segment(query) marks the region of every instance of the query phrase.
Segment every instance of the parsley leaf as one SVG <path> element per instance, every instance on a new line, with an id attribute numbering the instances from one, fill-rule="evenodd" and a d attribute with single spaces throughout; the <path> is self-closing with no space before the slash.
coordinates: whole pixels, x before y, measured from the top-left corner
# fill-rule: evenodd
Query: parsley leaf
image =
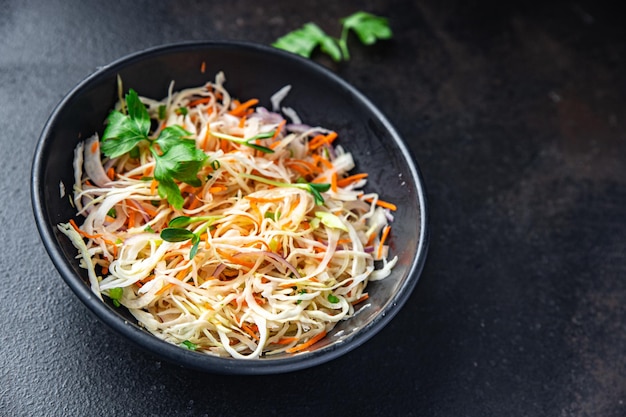
<path id="1" fill-rule="evenodd" d="M 393 35 L 386 18 L 374 15 L 363 11 L 359 11 L 341 20 L 343 26 L 342 33 L 339 43 L 343 54 L 346 59 L 349 59 L 349 55 L 347 45 L 348 32 L 351 30 L 355 32 L 361 42 L 365 45 L 371 45 L 380 39 L 390 39 Z"/>
<path id="2" fill-rule="evenodd" d="M 278 39 L 272 46 L 295 53 L 304 57 L 309 58 L 315 48 L 319 46 L 321 50 L 331 56 L 334 61 L 341 61 L 341 52 L 334 38 L 328 35 L 316 24 L 309 22 L 304 25 L 300 28 Z"/>
<path id="3" fill-rule="evenodd" d="M 107 119 L 108 124 L 104 132 L 101 145 L 102 152 L 110 158 L 115 158 L 129 152 L 137 153 L 137 145 L 143 141 L 149 142 L 149 149 L 155 159 L 155 166 L 154 177 L 158 182 L 158 191 L 161 198 L 167 198 L 170 204 L 177 209 L 181 209 L 184 201 L 178 186 L 174 180 L 181 181 L 193 186 L 201 186 L 201 181 L 197 178 L 197 174 L 208 157 L 202 150 L 196 148 L 195 141 L 187 138 L 191 134 L 179 126 L 171 126 L 162 130 L 157 138 L 153 140 L 149 138 L 150 128 L 150 116 L 145 106 L 141 101 L 136 91 L 131 89 L 124 99 L 128 114 L 115 110 L 110 113 Z"/>
<path id="4" fill-rule="evenodd" d="M 350 57 L 347 45 L 348 33 L 353 30 L 361 42 L 366 45 L 371 45 L 380 39 L 390 39 L 393 35 L 386 18 L 374 15 L 363 11 L 359 11 L 340 20 L 342 26 L 341 37 L 337 39 L 327 34 L 317 25 L 311 22 L 305 24 L 300 28 L 288 33 L 275 41 L 271 46 L 309 58 L 318 46 L 322 52 L 328 55 L 336 62 L 347 61 Z"/>

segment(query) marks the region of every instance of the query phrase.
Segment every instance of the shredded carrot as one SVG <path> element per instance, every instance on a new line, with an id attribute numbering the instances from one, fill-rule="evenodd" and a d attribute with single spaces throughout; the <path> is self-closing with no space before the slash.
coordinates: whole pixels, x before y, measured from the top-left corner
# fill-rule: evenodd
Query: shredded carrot
<path id="1" fill-rule="evenodd" d="M 377 236 L 375 233 L 372 233 L 369 237 L 367 242 L 365 246 L 371 246 L 374 242 L 374 241 Z"/>
<path id="2" fill-rule="evenodd" d="M 144 170 L 144 176 L 146 176 L 147 177 L 152 175 L 154 169 L 154 165 L 148 165 Z"/>
<path id="3" fill-rule="evenodd" d="M 244 114 L 240 119 L 238 126 L 239 128 L 243 128 L 245 125 L 246 119 L 247 121 L 247 116 Z"/>
<path id="4" fill-rule="evenodd" d="M 391 227 L 392 226 L 387 225 L 383 230 L 381 238 L 378 247 L 377 254 L 377 258 L 381 258 L 382 256 L 384 244 L 389 234 Z"/>
<path id="5" fill-rule="evenodd" d="M 157 215 L 157 211 L 156 210 L 153 206 L 146 204 L 141 204 L 141 208 L 150 216 L 153 218 Z"/>
<path id="6" fill-rule="evenodd" d="M 179 280 L 181 280 L 187 275 L 189 268 L 186 268 L 180 271 L 176 274 L 176 278 Z"/>
<path id="7" fill-rule="evenodd" d="M 331 190 L 336 193 L 338 190 L 337 177 L 337 173 L 335 172 L 333 172 L 331 176 Z"/>
<path id="8" fill-rule="evenodd" d="M 309 149 L 313 150 L 322 145 L 324 141 L 325 135 L 319 134 L 312 138 L 309 142 Z"/>
<path id="9" fill-rule="evenodd" d="M 283 337 L 276 342 L 274 343 L 284 345 L 292 343 L 297 341 L 298 339 L 298 337 Z"/>
<path id="10" fill-rule="evenodd" d="M 330 144 L 336 139 L 338 135 L 337 133 L 333 131 L 326 135 L 318 135 L 313 138 L 309 143 L 309 149 L 314 150 L 324 145 L 326 145 Z"/>
<path id="11" fill-rule="evenodd" d="M 212 193 L 216 193 L 227 190 L 228 188 L 225 186 L 213 186 L 209 188 L 209 192 Z"/>
<path id="12" fill-rule="evenodd" d="M 94 239 L 102 237 L 102 235 L 100 234 L 92 235 L 88 234 L 80 229 L 74 220 L 75 219 L 70 219 L 69 222 L 76 231 L 81 235 L 85 237 L 90 239 Z"/>
<path id="13" fill-rule="evenodd" d="M 200 104 L 206 104 L 211 102 L 213 98 L 214 97 L 202 97 L 204 98 L 200 98 L 190 101 L 187 106 L 190 107 L 194 107 Z"/>
<path id="14" fill-rule="evenodd" d="M 355 182 L 365 178 L 368 177 L 368 173 L 358 173 L 360 174 L 355 174 L 339 180 L 337 181 L 337 185 L 340 187 L 344 187 Z"/>
<path id="15" fill-rule="evenodd" d="M 331 162 L 324 158 L 316 154 L 314 154 L 313 157 L 315 164 L 319 164 L 321 162 L 322 166 L 323 164 L 325 168 L 331 169 L 333 168 L 333 164 Z"/>
<path id="16" fill-rule="evenodd" d="M 174 284 L 170 283 L 168 283 L 165 285 L 155 293 L 155 295 L 159 295 L 163 293 L 174 286 Z"/>
<path id="17" fill-rule="evenodd" d="M 128 214 L 128 229 L 134 228 L 135 226 L 135 213 L 133 212 Z"/>
<path id="18" fill-rule="evenodd" d="M 155 195 L 156 193 L 157 186 L 158 184 L 156 180 L 154 179 L 152 179 L 150 186 L 150 191 L 151 195 Z"/>
<path id="19" fill-rule="evenodd" d="M 274 140 L 276 139 L 282 130 L 286 123 L 286 119 L 283 119 L 278 125 L 276 129 L 272 138 Z"/>
<path id="20" fill-rule="evenodd" d="M 299 165 L 292 165 L 290 168 L 295 171 L 302 176 L 305 177 L 311 174 L 311 171 L 306 168 Z"/>
<path id="21" fill-rule="evenodd" d="M 381 207 L 386 208 L 393 211 L 397 210 L 397 206 L 394 204 L 386 201 L 380 200 L 376 200 L 376 205 L 380 206 Z M 371 203 L 373 202 L 373 198 L 369 198 L 364 200 L 368 202 Z"/>
<path id="22" fill-rule="evenodd" d="M 254 106 L 259 103 L 259 100 L 253 98 L 243 103 L 237 104 L 236 103 L 236 107 L 232 110 L 228 113 L 235 116 L 242 116 L 246 113 L 248 109 Z"/>
<path id="23" fill-rule="evenodd" d="M 103 275 L 107 275 L 108 273 L 108 267 L 104 266 L 101 268 L 101 272 Z"/>
<path id="24" fill-rule="evenodd" d="M 193 210 L 199 207 L 201 202 L 201 201 L 197 196 L 193 195 L 192 196 L 189 206 L 186 208 L 189 210 Z"/>
<path id="25" fill-rule="evenodd" d="M 259 339 L 259 337 L 253 329 L 249 327 L 246 323 L 243 323 L 241 326 L 242 329 L 248 334 L 256 340 L 258 341 Z"/>
<path id="26" fill-rule="evenodd" d="M 276 142 L 272 142 L 268 147 L 273 150 L 278 147 L 281 143 L 281 141 L 274 141 Z"/>
<path id="27" fill-rule="evenodd" d="M 244 266 L 249 268 L 253 268 L 255 264 L 255 263 L 246 261 L 230 255 L 224 253 L 220 253 L 221 256 L 230 262 L 236 264 Z"/>
<path id="28" fill-rule="evenodd" d="M 358 304 L 368 299 L 369 298 L 369 294 L 365 293 L 358 299 L 351 304 L 355 305 Z"/>
<path id="29" fill-rule="evenodd" d="M 322 175 L 312 180 L 311 182 L 316 183 L 326 183 L 327 181 L 327 177 L 324 175 Z"/>
<path id="30" fill-rule="evenodd" d="M 314 164 L 308 161 L 299 159 L 292 159 L 285 161 L 285 165 L 290 168 L 296 170 L 296 166 L 306 170 L 306 175 L 321 172 L 321 170 Z"/>
<path id="31" fill-rule="evenodd" d="M 107 175 L 112 181 L 115 177 L 115 169 L 112 167 L 110 167 L 107 171 Z"/>
<path id="32" fill-rule="evenodd" d="M 301 344 L 295 346 L 286 350 L 287 353 L 292 353 L 300 351 L 305 349 L 311 346 L 326 336 L 327 332 L 325 330 L 308 340 L 308 341 Z"/>
<path id="33" fill-rule="evenodd" d="M 99 143 L 96 139 L 92 144 L 90 149 L 91 153 L 96 153 L 98 151 L 99 147 Z"/>

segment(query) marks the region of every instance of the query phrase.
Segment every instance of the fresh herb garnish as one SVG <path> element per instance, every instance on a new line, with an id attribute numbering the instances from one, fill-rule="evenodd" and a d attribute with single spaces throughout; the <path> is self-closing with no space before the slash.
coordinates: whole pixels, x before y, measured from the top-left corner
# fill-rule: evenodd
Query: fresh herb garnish
<path id="1" fill-rule="evenodd" d="M 184 340 L 180 345 L 185 348 L 189 350 L 194 351 L 197 349 L 198 345 L 193 343 L 188 340 Z"/>
<path id="2" fill-rule="evenodd" d="M 345 18 L 341 19 L 342 27 L 342 31 L 341 36 L 338 42 L 341 49 L 344 60 L 348 60 L 350 57 L 347 45 L 348 33 L 352 30 L 364 45 L 373 45 L 378 40 L 386 40 L 391 38 L 393 34 L 386 18 L 374 15 L 363 11 L 359 11 Z"/>
<path id="3" fill-rule="evenodd" d="M 298 188 L 310 192 L 314 197 L 316 205 L 321 205 L 325 201 L 321 194 L 321 193 L 326 191 L 330 188 L 330 184 L 326 183 L 309 183 L 305 182 L 289 183 L 285 183 L 268 179 L 266 178 L 251 174 L 241 173 L 241 177 L 252 179 L 256 181 L 280 187 L 287 187 Z"/>
<path id="4" fill-rule="evenodd" d="M 320 27 L 313 23 L 309 22 L 304 25 L 299 29 L 293 31 L 278 39 L 272 46 L 309 58 L 315 48 L 319 46 L 321 51 L 329 55 L 334 60 L 338 62 L 342 59 L 342 53 L 336 39 L 326 34 Z"/>
<path id="5" fill-rule="evenodd" d="M 257 140 L 270 138 L 274 136 L 275 132 L 276 131 L 272 131 L 258 134 L 247 139 L 242 138 L 234 136 L 219 132 L 211 131 L 211 135 L 218 138 L 223 139 L 247 146 L 265 153 L 274 153 L 274 150 L 254 143 Z"/>
<path id="6" fill-rule="evenodd" d="M 202 150 L 196 148 L 195 141 L 187 138 L 191 134 L 179 126 L 171 126 L 162 130 L 157 138 L 152 140 L 149 136 L 150 128 L 150 117 L 146 108 L 135 91 L 131 89 L 125 98 L 128 115 L 115 110 L 110 113 L 107 119 L 108 123 L 103 135 L 101 146 L 103 153 L 110 158 L 115 158 L 130 152 L 136 152 L 137 146 L 142 142 L 148 142 L 149 148 L 155 159 L 154 177 L 158 182 L 158 191 L 161 198 L 167 198 L 170 204 L 177 209 L 181 209 L 184 201 L 177 184 L 174 180 L 181 181 L 193 186 L 200 186 L 201 182 L 196 175 L 208 157 Z"/>
<path id="7" fill-rule="evenodd" d="M 306 294 L 307 292 L 307 290 L 305 289 L 301 289 L 303 290 L 300 290 L 298 294 L 303 295 L 301 294 Z M 298 299 L 296 302 L 296 304 L 300 304 L 303 300 L 304 299 Z"/>
<path id="8" fill-rule="evenodd" d="M 120 307 L 121 305 L 120 301 L 123 295 L 123 288 L 119 287 L 117 287 L 109 289 L 108 295 L 109 297 L 112 301 L 115 307 Z"/>
<path id="9" fill-rule="evenodd" d="M 189 240 L 192 242 L 192 247 L 188 258 L 193 259 L 197 252 L 199 244 L 201 240 L 201 235 L 210 227 L 213 222 L 222 216 L 201 216 L 197 217 L 179 216 L 170 221 L 167 228 L 163 229 L 160 234 L 160 237 L 164 240 L 170 242 L 183 242 Z M 203 221 L 206 223 L 195 233 L 183 227 L 185 227 L 193 223 L 201 222 Z"/>
<path id="10" fill-rule="evenodd" d="M 329 302 L 334 304 L 339 303 L 340 299 L 332 294 L 329 294 L 327 298 Z"/>
<path id="11" fill-rule="evenodd" d="M 362 43 L 366 45 L 372 45 L 378 40 L 390 39 L 393 34 L 386 18 L 362 11 L 359 11 L 340 20 L 342 27 L 340 38 L 335 38 L 325 33 L 319 26 L 310 22 L 295 30 L 279 38 L 272 46 L 300 55 L 306 58 L 310 58 L 315 48 L 319 47 L 321 52 L 327 54 L 336 62 L 349 60 L 350 56 L 348 49 L 348 36 L 350 31 L 354 32 Z"/>

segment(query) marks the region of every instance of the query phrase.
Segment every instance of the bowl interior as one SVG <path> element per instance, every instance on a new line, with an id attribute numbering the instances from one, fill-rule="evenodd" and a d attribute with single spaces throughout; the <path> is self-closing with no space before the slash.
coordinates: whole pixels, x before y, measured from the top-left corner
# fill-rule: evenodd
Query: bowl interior
<path id="1" fill-rule="evenodd" d="M 427 244 L 425 196 L 421 177 L 409 152 L 390 123 L 363 95 L 329 71 L 312 62 L 271 48 L 248 44 L 220 43 L 187 43 L 156 48 L 127 57 L 99 70 L 70 92 L 54 111 L 42 133 L 33 162 L 32 194 L 35 217 L 44 244 L 64 280 L 84 303 L 103 321 L 144 348 L 169 360 L 192 368 L 214 372 L 247 374 L 283 372 L 308 367 L 331 359 L 361 344 L 384 326 L 404 303 L 415 285 L 424 262 Z M 175 90 L 201 85 L 214 78 L 220 70 L 226 74 L 226 87 L 232 96 L 240 99 L 259 98 L 261 105 L 271 109 L 270 96 L 288 83 L 292 89 L 281 105 L 294 108 L 305 123 L 332 128 L 339 133 L 338 143 L 353 154 L 357 166 L 354 171 L 369 173 L 367 190 L 378 192 L 381 199 L 394 202 L 397 206 L 390 239 L 391 253 L 400 258 L 390 277 L 368 285 L 370 298 L 360 306 L 356 316 L 342 322 L 310 351 L 294 355 L 283 355 L 245 361 L 211 356 L 185 350 L 160 340 L 141 329 L 127 311 L 102 302 L 92 295 L 88 287 L 86 272 L 77 264 L 75 247 L 55 228 L 57 224 L 75 217 L 75 212 L 67 195 L 61 196 L 60 183 L 70 194 L 73 182 L 72 160 L 75 144 L 97 132 L 102 135 L 105 119 L 117 98 L 117 75 L 121 77 L 125 90 L 132 87 L 141 95 L 157 98 L 165 97 L 171 81 L 175 82 Z"/>

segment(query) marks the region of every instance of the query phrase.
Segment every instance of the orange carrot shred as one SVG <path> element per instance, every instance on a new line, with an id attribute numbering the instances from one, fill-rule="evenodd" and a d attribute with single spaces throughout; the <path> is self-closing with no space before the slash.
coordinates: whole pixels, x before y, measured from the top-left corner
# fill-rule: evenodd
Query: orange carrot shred
<path id="1" fill-rule="evenodd" d="M 70 219 L 69 222 L 76 231 L 81 235 L 85 237 L 90 239 L 94 239 L 102 237 L 102 235 L 100 234 L 92 235 L 88 234 L 80 229 L 74 220 L 75 219 Z"/>
<path id="2" fill-rule="evenodd" d="M 352 183 L 356 182 L 360 180 L 368 177 L 368 173 L 358 173 L 360 174 L 355 174 L 339 180 L 337 181 L 337 185 L 340 187 L 344 187 Z"/>
<path id="3" fill-rule="evenodd" d="M 236 116 L 242 116 L 246 113 L 248 109 L 258 104 L 259 100 L 257 99 L 251 99 L 243 103 L 236 105 L 236 106 L 233 110 L 229 111 L 229 114 Z"/>
<path id="4" fill-rule="evenodd" d="M 298 340 L 298 338 L 296 337 L 283 337 L 276 342 L 274 343 L 284 345 L 292 343 Z"/>
<path id="5" fill-rule="evenodd" d="M 150 191 L 151 195 L 155 195 L 156 193 L 157 186 L 158 184 L 156 180 L 154 179 L 152 179 L 150 187 Z"/>
<path id="6" fill-rule="evenodd" d="M 276 139 L 282 130 L 286 123 L 286 119 L 283 119 L 278 125 L 276 129 L 272 138 L 274 140 Z"/>
<path id="7" fill-rule="evenodd" d="M 110 167 L 107 171 L 107 175 L 112 181 L 115 177 L 115 169 L 112 167 Z"/>
<path id="8" fill-rule="evenodd" d="M 305 349 L 309 347 L 317 342 L 326 336 L 327 332 L 326 331 L 322 331 L 322 332 L 316 335 L 310 339 L 308 341 L 301 344 L 295 346 L 286 350 L 286 352 L 291 353 L 297 352 Z"/>
<path id="9" fill-rule="evenodd" d="M 355 305 L 358 304 L 368 299 L 369 298 L 369 294 L 365 293 L 358 299 L 351 304 Z"/>
<path id="10" fill-rule="evenodd" d="M 251 328 L 245 323 L 243 323 L 241 327 L 243 330 L 256 340 L 258 341 L 259 339 L 259 337 L 252 328 Z"/>
<path id="11" fill-rule="evenodd" d="M 377 200 L 375 204 L 381 207 L 386 208 L 393 211 L 397 210 L 397 206 L 395 204 L 385 201 L 381 200 Z M 371 203 L 374 200 L 371 198 L 367 198 L 369 199 L 366 199 L 364 200 Z"/>
<path id="12" fill-rule="evenodd" d="M 174 284 L 170 283 L 168 283 L 165 285 L 156 292 L 155 295 L 159 295 L 163 293 L 174 286 Z"/>
<path id="13" fill-rule="evenodd" d="M 334 172 L 333 173 L 331 176 L 331 190 L 336 193 L 338 190 L 337 178 L 337 174 L 338 173 Z"/>
<path id="14" fill-rule="evenodd" d="M 383 252 L 384 244 L 389 234 L 391 227 L 392 226 L 387 225 L 383 230 L 383 231 L 378 247 L 377 254 L 377 258 L 381 258 Z"/>
<path id="15" fill-rule="evenodd" d="M 200 104 L 206 104 L 211 102 L 213 98 L 211 97 L 203 97 L 201 98 L 200 98 L 190 101 L 187 106 L 190 107 L 194 107 Z"/>

